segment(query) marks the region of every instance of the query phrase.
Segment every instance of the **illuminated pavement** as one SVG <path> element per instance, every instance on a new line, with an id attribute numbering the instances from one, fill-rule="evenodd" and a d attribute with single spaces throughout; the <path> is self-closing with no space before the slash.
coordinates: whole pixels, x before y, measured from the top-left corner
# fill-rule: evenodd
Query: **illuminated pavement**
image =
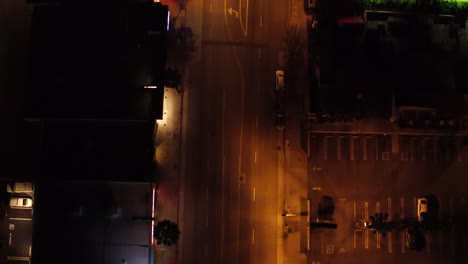
<path id="1" fill-rule="evenodd" d="M 281 215 L 284 211 L 284 176 L 285 156 L 284 145 L 288 136 L 275 128 L 274 90 L 275 72 L 282 60 L 279 52 L 282 45 L 282 36 L 289 19 L 289 2 L 278 2 L 273 5 L 268 1 L 190 1 L 185 15 L 188 27 L 195 17 L 200 18 L 202 31 L 196 30 L 201 46 L 192 64 L 188 66 L 183 89 L 182 126 L 182 153 L 178 221 L 183 235 L 177 248 L 178 263 L 276 263 L 288 258 L 283 255 L 283 221 Z M 164 262 L 171 262 L 174 258 L 166 258 Z M 304 194 L 306 185 L 302 184 Z M 297 1 L 302 7 L 303 1 Z M 295 254 L 301 255 L 299 249 Z"/>

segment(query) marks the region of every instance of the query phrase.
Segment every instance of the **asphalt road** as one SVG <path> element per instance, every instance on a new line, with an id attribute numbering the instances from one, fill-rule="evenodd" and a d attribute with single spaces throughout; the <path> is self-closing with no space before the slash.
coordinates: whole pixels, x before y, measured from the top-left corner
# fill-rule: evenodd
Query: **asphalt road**
<path id="1" fill-rule="evenodd" d="M 464 174 L 467 156 L 463 144 L 464 138 L 455 136 L 425 135 L 399 135 L 327 133 L 310 133 L 309 190 L 312 208 L 317 208 L 318 201 L 322 195 L 332 196 L 335 200 L 335 221 L 338 225 L 337 230 L 315 230 L 311 235 L 311 253 L 308 260 L 322 263 L 415 263 L 464 263 L 467 258 L 466 252 L 468 244 L 466 227 L 463 223 L 466 218 L 467 205 L 466 178 Z M 385 237 L 375 234 L 368 230 L 359 230 L 354 223 L 360 220 L 369 220 L 369 216 L 379 212 L 388 212 L 391 220 L 417 217 L 417 198 L 431 194 L 436 195 L 439 203 L 438 220 L 448 226 L 443 230 L 425 232 L 426 246 L 422 252 L 409 251 L 406 247 L 404 232 L 394 230 Z M 392 144 L 392 140 L 398 141 L 398 152 Z M 321 191 L 314 191 L 313 187 L 320 187 Z M 312 215 L 317 215 L 317 210 L 312 209 Z"/>
<path id="2" fill-rule="evenodd" d="M 268 1 L 229 0 L 218 1 L 204 0 L 201 63 L 193 66 L 189 78 L 192 84 L 185 90 L 187 101 L 187 143 L 185 148 L 186 162 L 186 174 L 184 199 L 184 235 L 181 255 L 182 263 L 277 263 L 277 222 L 280 212 L 278 208 L 278 142 L 282 144 L 282 132 L 275 128 L 274 92 L 275 72 L 278 66 L 279 50 L 282 44 L 282 34 L 286 26 L 288 3 L 279 1 L 273 5 Z"/>

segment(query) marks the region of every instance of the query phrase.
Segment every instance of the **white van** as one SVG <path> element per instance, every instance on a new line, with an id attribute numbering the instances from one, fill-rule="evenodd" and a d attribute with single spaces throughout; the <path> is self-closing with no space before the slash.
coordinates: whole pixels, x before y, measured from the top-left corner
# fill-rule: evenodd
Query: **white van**
<path id="1" fill-rule="evenodd" d="M 34 193 L 34 187 L 33 183 L 23 182 L 19 182 L 17 183 L 7 184 L 7 192 L 12 193 L 26 193 L 30 194 Z"/>

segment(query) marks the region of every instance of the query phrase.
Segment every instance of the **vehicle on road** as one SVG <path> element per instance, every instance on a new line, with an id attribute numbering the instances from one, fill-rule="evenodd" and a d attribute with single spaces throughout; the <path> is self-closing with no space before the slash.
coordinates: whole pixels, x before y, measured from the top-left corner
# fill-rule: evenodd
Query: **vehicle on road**
<path id="1" fill-rule="evenodd" d="M 6 189 L 7 187 L 7 192 L 12 193 L 34 193 L 34 187 L 33 183 L 23 182 L 17 182 L 15 183 L 7 184 Z"/>
<path id="2" fill-rule="evenodd" d="M 276 90 L 280 91 L 284 90 L 284 71 L 280 70 L 277 70 L 276 73 Z"/>
<path id="3" fill-rule="evenodd" d="M 10 207 L 14 209 L 28 209 L 32 208 L 32 206 L 33 202 L 31 198 L 27 197 L 11 197 L 10 202 Z"/>
<path id="4" fill-rule="evenodd" d="M 417 214 L 418 220 L 419 222 L 423 221 L 424 217 L 427 213 L 427 199 L 425 198 L 419 198 L 417 202 Z"/>
<path id="5" fill-rule="evenodd" d="M 277 111 L 276 120 L 276 128 L 279 129 L 284 129 L 285 121 L 283 112 Z"/>

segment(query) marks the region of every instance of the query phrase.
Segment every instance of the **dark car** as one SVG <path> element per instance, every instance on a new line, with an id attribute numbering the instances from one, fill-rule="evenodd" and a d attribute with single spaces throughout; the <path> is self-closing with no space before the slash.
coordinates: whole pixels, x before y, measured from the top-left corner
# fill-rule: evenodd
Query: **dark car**
<path id="1" fill-rule="evenodd" d="M 304 9 L 305 13 L 309 15 L 314 14 L 315 10 L 317 6 L 316 2 L 318 1 L 316 0 L 304 0 Z"/>
<path id="2" fill-rule="evenodd" d="M 424 235 L 421 230 L 414 228 L 410 227 L 406 229 L 406 237 L 405 241 L 406 246 L 409 250 L 416 251 L 420 251 L 424 249 L 426 243 Z"/>
<path id="3" fill-rule="evenodd" d="M 320 200 L 318 213 L 320 219 L 325 220 L 332 221 L 334 218 L 334 209 L 335 207 L 334 200 L 332 197 L 328 196 L 322 196 L 321 200 Z"/>
<path id="4" fill-rule="evenodd" d="M 279 129 L 284 129 L 285 122 L 284 118 L 284 114 L 282 112 L 278 111 L 276 117 L 276 128 Z"/>

